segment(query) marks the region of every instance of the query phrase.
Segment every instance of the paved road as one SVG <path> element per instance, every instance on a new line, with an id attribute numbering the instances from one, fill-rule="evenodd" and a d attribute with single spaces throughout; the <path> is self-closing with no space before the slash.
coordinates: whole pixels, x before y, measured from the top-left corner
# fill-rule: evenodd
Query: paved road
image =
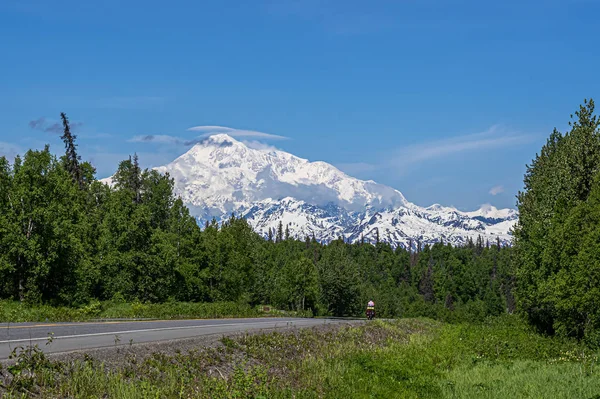
<path id="1" fill-rule="evenodd" d="M 343 320 L 320 319 L 283 318 L 256 318 L 252 319 L 217 319 L 185 320 L 143 321 L 126 321 L 75 323 L 22 323 L 10 324 L 0 323 L 0 360 L 7 359 L 12 349 L 19 346 L 36 345 L 47 353 L 57 353 L 130 344 L 130 339 L 134 343 L 139 343 L 186 338 L 214 334 L 226 334 L 254 330 L 280 328 L 289 326 L 308 327 L 321 324 L 347 322 Z M 47 344 L 49 334 L 53 334 L 53 339 L 51 343 Z"/>

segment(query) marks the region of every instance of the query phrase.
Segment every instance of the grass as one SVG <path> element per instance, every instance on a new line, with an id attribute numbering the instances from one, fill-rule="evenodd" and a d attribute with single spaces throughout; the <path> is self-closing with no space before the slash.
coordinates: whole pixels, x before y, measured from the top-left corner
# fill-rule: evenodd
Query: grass
<path id="1" fill-rule="evenodd" d="M 541 361 L 519 361 L 503 363 L 487 362 L 471 367 L 459 367 L 448 374 L 448 383 L 443 389 L 444 396 L 452 398 L 578 398 L 591 398 L 600 393 L 600 388 L 598 380 L 598 373 L 589 373 L 585 365 L 570 362 L 549 366 Z"/>
<path id="2" fill-rule="evenodd" d="M 100 319 L 134 318 L 165 319 L 214 318 L 241 317 L 256 317 L 274 315 L 298 315 L 294 313 L 272 310 L 268 313 L 263 312 L 260 308 L 233 302 L 201 303 L 177 302 L 170 302 L 158 304 L 111 302 L 93 302 L 88 305 L 77 308 L 65 307 L 55 307 L 47 305 L 38 305 L 32 306 L 13 301 L 0 301 L 0 322 L 52 322 L 85 321 Z"/>
<path id="3" fill-rule="evenodd" d="M 505 317 L 480 324 L 446 324 L 426 319 L 405 319 L 389 322 L 376 321 L 359 326 L 329 327 L 228 338 L 224 337 L 219 347 L 200 349 L 189 353 L 155 354 L 148 359 L 128 358 L 120 368 L 109 367 L 92 359 L 67 364 L 48 362 L 39 357 L 24 358 L 14 375 L 5 382 L 5 397 L 92 398 L 102 397 L 121 398 L 407 398 L 600 398 L 600 372 L 597 353 L 577 342 L 539 336 L 514 317 Z"/>

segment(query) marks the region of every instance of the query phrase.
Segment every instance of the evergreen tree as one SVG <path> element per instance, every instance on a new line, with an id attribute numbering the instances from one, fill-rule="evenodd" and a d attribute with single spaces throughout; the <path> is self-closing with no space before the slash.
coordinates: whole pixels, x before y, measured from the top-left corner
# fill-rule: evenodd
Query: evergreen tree
<path id="1" fill-rule="evenodd" d="M 141 200 L 142 177 L 141 170 L 139 164 L 139 159 L 137 153 L 134 153 L 133 164 L 131 176 L 131 187 L 134 193 L 134 200 L 136 204 L 140 204 Z"/>
<path id="2" fill-rule="evenodd" d="M 528 167 L 524 179 L 524 191 L 518 194 L 519 221 L 515 229 L 515 244 L 518 257 L 518 268 L 517 272 L 519 307 L 534 325 L 547 332 L 558 332 L 562 335 L 567 335 L 591 337 L 600 327 L 594 320 L 598 319 L 598 308 L 592 306 L 583 311 L 580 305 L 586 302 L 584 292 L 590 292 L 587 282 L 589 270 L 593 270 L 594 262 L 589 261 L 585 272 L 578 268 L 578 254 L 583 247 L 580 231 L 584 232 L 593 210 L 592 194 L 598 177 L 600 162 L 600 121 L 594 113 L 594 102 L 586 100 L 576 113 L 576 118 L 570 123 L 571 129 L 565 136 L 555 129 L 540 152 Z M 562 228 L 568 225 L 577 232 L 577 236 L 568 233 Z M 587 214 L 579 213 L 587 207 Z"/>
<path id="3" fill-rule="evenodd" d="M 278 227 L 277 228 L 276 239 L 276 243 L 283 241 L 283 228 L 282 221 L 279 221 Z"/>
<path id="4" fill-rule="evenodd" d="M 75 143 L 76 136 L 71 132 L 68 118 L 64 112 L 60 114 L 63 126 L 63 134 L 61 137 L 65 145 L 66 152 L 63 161 L 66 169 L 73 179 L 73 180 L 79 184 L 80 188 L 83 188 L 83 175 L 80 164 L 81 159 L 76 150 L 77 145 Z"/>
<path id="5" fill-rule="evenodd" d="M 426 301 L 433 303 L 435 300 L 435 294 L 433 284 L 433 259 L 430 258 L 430 260 L 423 274 L 419 283 L 419 291 Z"/>
<path id="6" fill-rule="evenodd" d="M 358 300 L 360 299 L 359 294 L 360 281 L 359 268 L 357 264 L 349 255 L 346 249 L 346 244 L 335 242 L 328 247 L 319 263 L 319 277 L 321 284 L 322 301 L 333 315 L 338 316 L 346 316 L 356 314 L 360 306 Z"/>

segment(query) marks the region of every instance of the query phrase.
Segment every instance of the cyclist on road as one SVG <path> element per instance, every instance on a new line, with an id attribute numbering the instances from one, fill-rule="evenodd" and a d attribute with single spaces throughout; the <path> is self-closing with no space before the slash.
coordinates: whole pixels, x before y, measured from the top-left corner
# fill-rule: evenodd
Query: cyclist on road
<path id="1" fill-rule="evenodd" d="M 367 318 L 370 320 L 374 317 L 375 313 L 375 304 L 373 300 L 371 300 L 368 302 L 367 309 Z"/>

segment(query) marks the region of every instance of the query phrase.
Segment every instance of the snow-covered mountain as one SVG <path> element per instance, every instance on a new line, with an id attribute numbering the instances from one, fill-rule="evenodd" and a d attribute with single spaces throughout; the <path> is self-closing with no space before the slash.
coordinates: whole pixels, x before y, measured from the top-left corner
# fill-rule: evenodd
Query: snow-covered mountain
<path id="1" fill-rule="evenodd" d="M 213 217 L 220 221 L 233 213 L 246 218 L 257 232 L 266 235 L 281 222 L 288 227 L 291 235 L 300 238 L 314 235 L 319 241 L 327 241 L 343 237 L 347 240 L 375 242 L 377 238 L 396 246 L 404 246 L 431 243 L 442 241 L 460 245 L 470 238 L 475 240 L 479 235 L 494 243 L 498 238 L 506 245 L 511 241 L 510 229 L 518 218 L 517 211 L 509 209 L 499 210 L 489 204 L 474 212 L 464 212 L 437 204 L 424 208 L 408 202 L 399 191 L 384 185 L 351 177 L 326 162 L 312 162 L 273 148 L 254 148 L 236 140 L 224 133 L 209 137 L 169 164 L 155 169 L 162 173 L 168 172 L 175 182 L 175 190 L 201 224 Z"/>

